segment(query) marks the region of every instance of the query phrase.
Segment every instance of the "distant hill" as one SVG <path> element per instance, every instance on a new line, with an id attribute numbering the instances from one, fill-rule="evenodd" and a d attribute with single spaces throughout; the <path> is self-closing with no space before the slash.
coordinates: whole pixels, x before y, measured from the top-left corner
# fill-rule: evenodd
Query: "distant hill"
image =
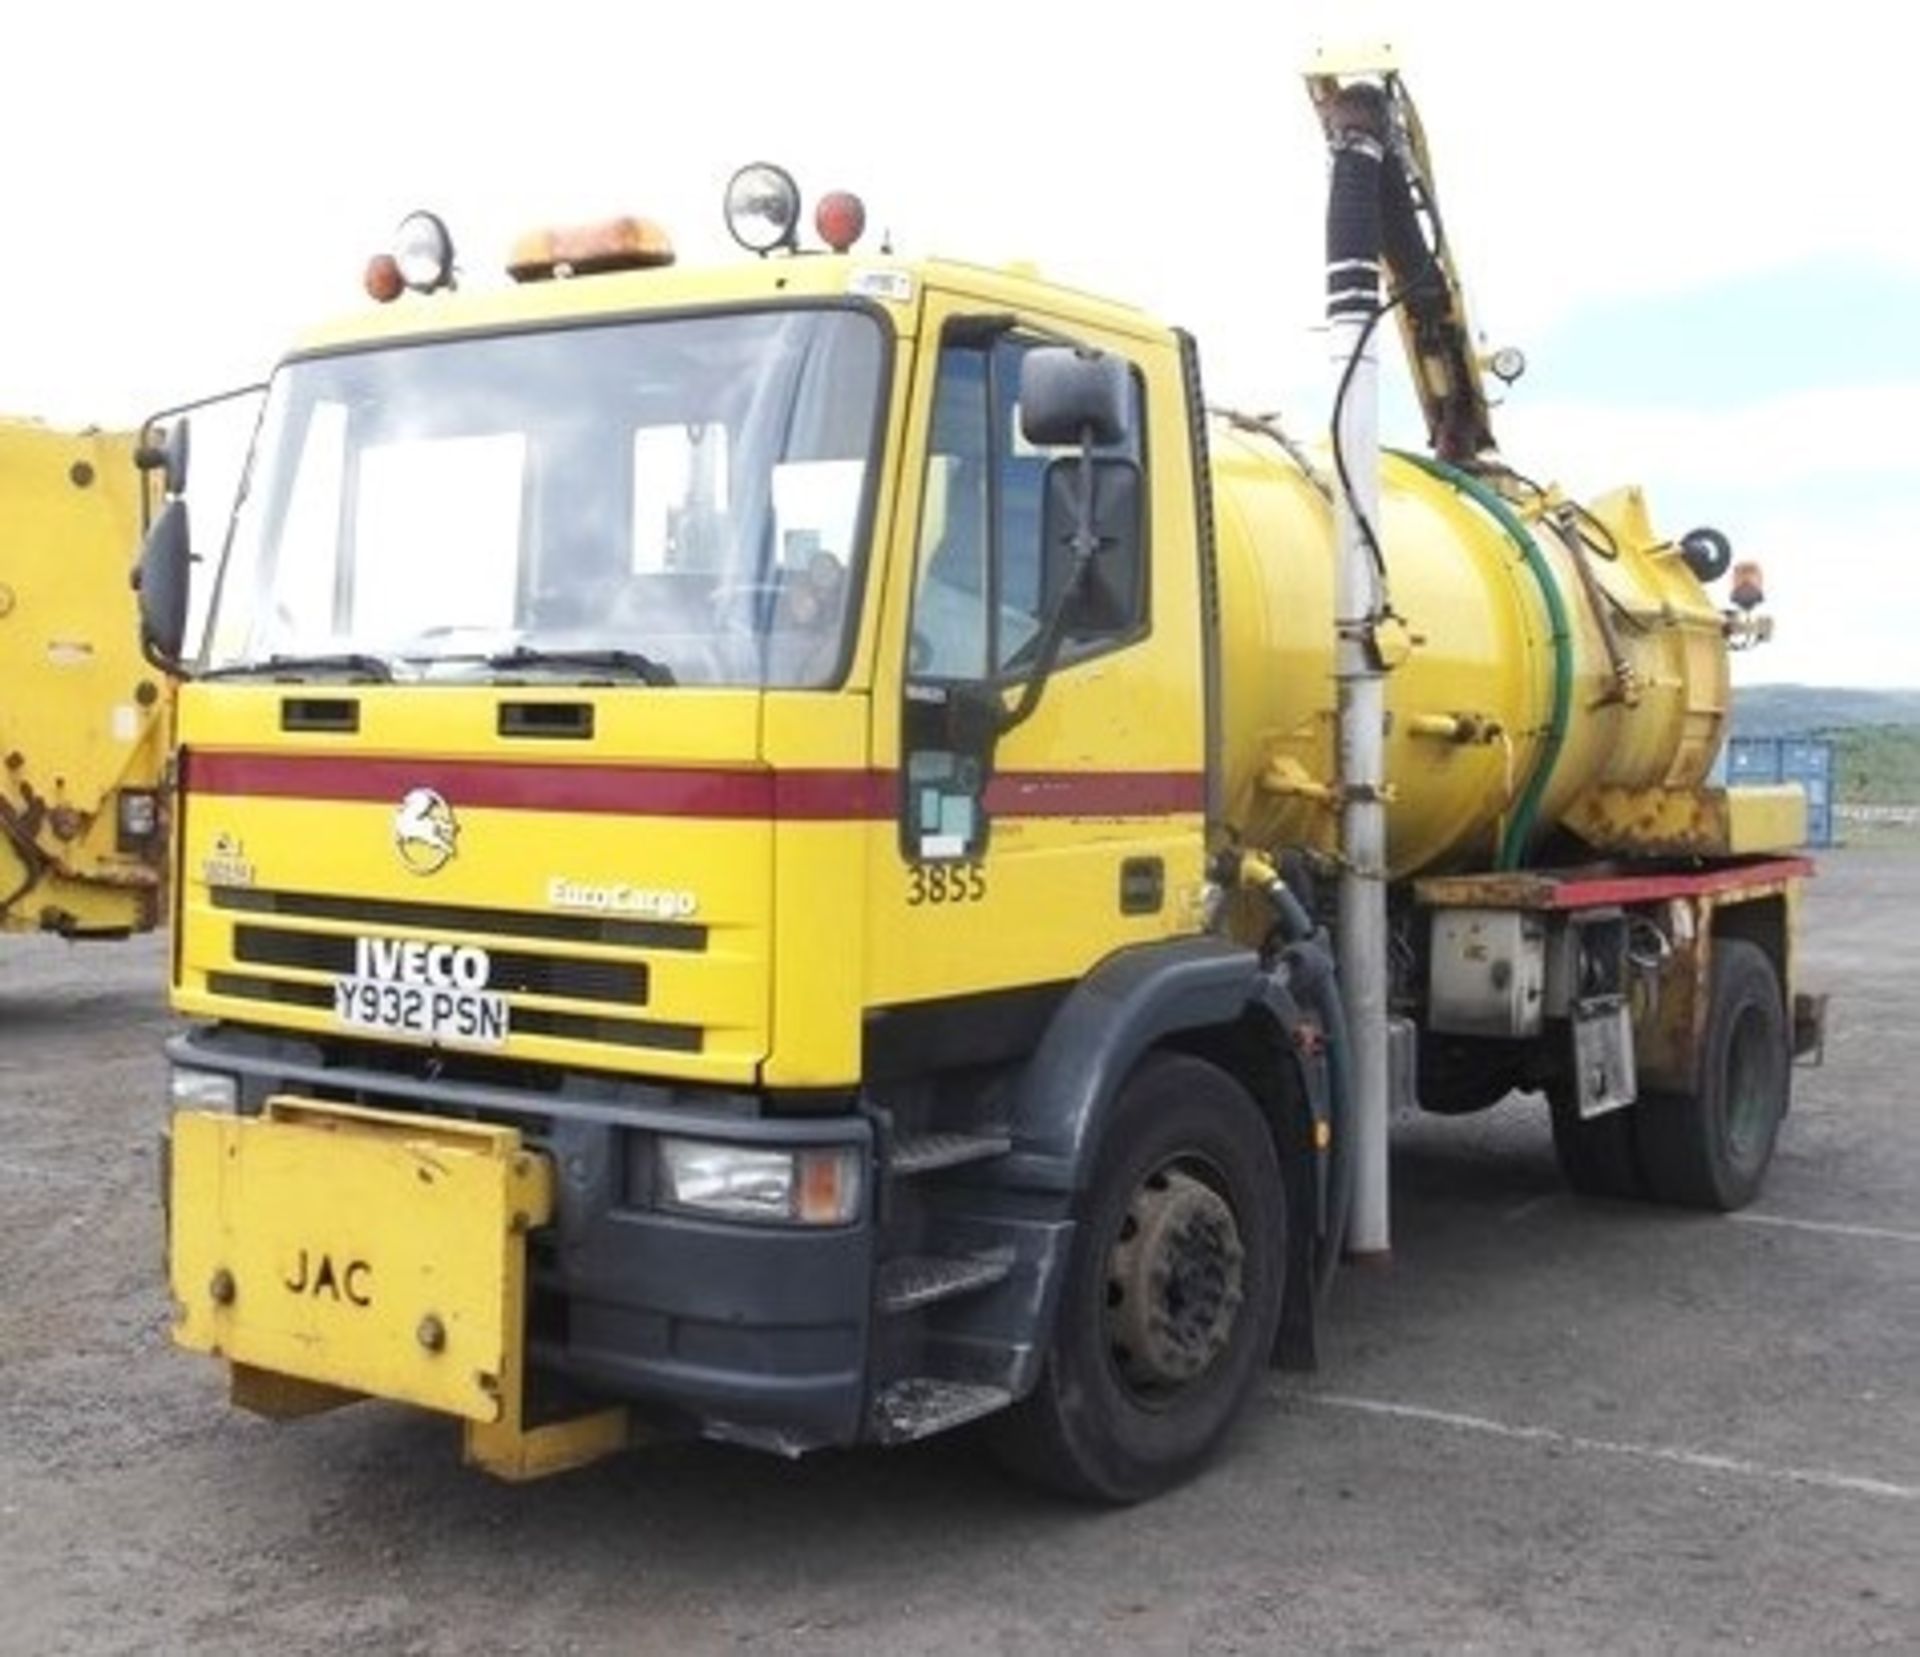
<path id="1" fill-rule="evenodd" d="M 1840 803 L 1920 806 L 1920 726 L 1874 726 L 1842 730 L 1834 734 L 1835 797 Z"/>
<path id="2" fill-rule="evenodd" d="M 1791 685 L 1764 685 L 1736 689 L 1733 701 L 1733 732 L 1744 737 L 1823 735 L 1834 738 L 1834 798 L 1849 804 L 1920 805 L 1920 690 L 1879 690 Z"/>
<path id="3" fill-rule="evenodd" d="M 1837 732 L 1864 727 L 1887 726 L 1920 727 L 1920 689 L 1881 690 L 1784 684 L 1739 687 L 1733 696 L 1733 729 L 1739 735 L 1774 736 Z"/>

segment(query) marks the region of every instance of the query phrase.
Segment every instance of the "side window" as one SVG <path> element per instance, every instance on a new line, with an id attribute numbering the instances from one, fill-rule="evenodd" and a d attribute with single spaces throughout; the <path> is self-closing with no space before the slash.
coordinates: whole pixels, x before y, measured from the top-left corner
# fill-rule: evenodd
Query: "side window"
<path id="1" fill-rule="evenodd" d="M 943 347 L 939 361 L 923 498 L 909 670 L 914 677 L 941 680 L 978 680 L 1020 673 L 1037 641 L 1057 582 L 1049 579 L 1042 533 L 1044 483 L 1049 463 L 1073 453 L 1035 448 L 1020 436 L 1018 398 L 1021 359 L 1040 341 L 1005 335 L 990 346 L 953 344 Z M 1134 580 L 1132 614 L 1108 618 L 1097 631 L 1076 628 L 1066 638 L 1061 660 L 1084 656 L 1136 631 L 1144 619 L 1145 583 Z M 1096 452 L 1140 460 L 1144 419 L 1139 379 L 1135 376 L 1127 437 Z"/>
<path id="2" fill-rule="evenodd" d="M 943 350 L 937 377 L 919 540 L 919 575 L 909 667 L 915 674 L 939 679 L 977 679 L 986 677 L 987 644 L 989 456 L 986 352 L 972 349 Z"/>

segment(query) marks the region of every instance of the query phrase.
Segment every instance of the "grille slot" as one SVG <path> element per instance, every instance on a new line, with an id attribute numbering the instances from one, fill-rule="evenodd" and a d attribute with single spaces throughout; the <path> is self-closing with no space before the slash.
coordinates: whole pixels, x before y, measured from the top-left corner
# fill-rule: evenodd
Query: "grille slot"
<path id="1" fill-rule="evenodd" d="M 546 914 L 478 907 L 266 890 L 252 887 L 216 886 L 209 889 L 212 907 L 226 911 L 437 931 L 702 953 L 708 946 L 708 930 L 704 925 L 591 915 Z"/>
<path id="2" fill-rule="evenodd" d="M 498 732 L 502 737 L 545 739 L 589 739 L 594 734 L 594 705 L 590 703 L 558 703 L 503 701 L 498 708 Z"/>
<path id="3" fill-rule="evenodd" d="M 337 733 L 356 733 L 359 728 L 359 702 L 352 698 L 286 697 L 281 702 L 281 724 L 283 730 Z"/>
<path id="4" fill-rule="evenodd" d="M 509 1013 L 512 1030 L 573 1040 L 688 1053 L 701 1052 L 704 1033 L 697 1027 L 656 1021 L 634 1020 L 516 1008 Z M 207 987 L 211 994 L 245 1000 L 313 1008 L 332 1008 L 332 985 L 218 971 L 207 974 Z"/>
<path id="5" fill-rule="evenodd" d="M 648 998 L 648 971 L 643 963 L 594 961 L 546 956 L 525 951 L 489 949 L 491 990 L 627 1005 L 644 1005 Z M 233 958 L 240 963 L 350 975 L 355 971 L 355 940 L 346 936 L 288 931 L 242 922 L 234 927 Z"/>

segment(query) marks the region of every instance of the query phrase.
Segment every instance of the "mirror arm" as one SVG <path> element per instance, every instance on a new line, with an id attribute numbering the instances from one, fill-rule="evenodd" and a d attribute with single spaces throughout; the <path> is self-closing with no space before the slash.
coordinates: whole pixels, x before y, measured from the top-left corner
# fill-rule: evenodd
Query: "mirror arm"
<path id="1" fill-rule="evenodd" d="M 1082 430 L 1078 468 L 1073 557 L 1068 573 L 1044 621 L 1033 667 L 1013 708 L 1002 713 L 998 733 L 1003 735 L 1026 721 L 1037 707 L 1046 682 L 1054 668 L 1063 640 L 1066 617 L 1086 578 L 1097 548 L 1093 504 L 1094 489 L 1093 432 L 1089 426 Z"/>
<path id="2" fill-rule="evenodd" d="M 153 440 L 155 431 L 163 422 L 245 396 L 266 393 L 268 382 L 262 381 L 198 397 L 151 413 L 142 422 L 136 439 L 135 466 L 143 473 L 160 468 L 164 462 L 164 450 L 155 446 Z M 142 535 L 152 526 L 152 507 L 148 490 L 143 486 L 141 492 Z"/>

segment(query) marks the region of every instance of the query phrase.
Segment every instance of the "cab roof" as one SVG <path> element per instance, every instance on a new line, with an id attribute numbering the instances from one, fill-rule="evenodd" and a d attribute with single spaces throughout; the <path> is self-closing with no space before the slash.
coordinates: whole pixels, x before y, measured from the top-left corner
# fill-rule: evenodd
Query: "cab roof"
<path id="1" fill-rule="evenodd" d="M 938 258 L 911 260 L 856 254 L 809 254 L 708 265 L 679 265 L 574 276 L 406 297 L 386 305 L 370 306 L 305 332 L 296 343 L 296 355 L 465 333 L 740 305 L 846 298 L 871 302 L 891 316 L 898 334 L 916 332 L 921 300 L 926 291 L 959 292 L 1017 314 L 1035 313 L 1067 325 L 1074 321 L 1142 339 L 1163 340 L 1168 331 L 1142 311 L 1045 280 L 1027 268 L 995 268 Z"/>

